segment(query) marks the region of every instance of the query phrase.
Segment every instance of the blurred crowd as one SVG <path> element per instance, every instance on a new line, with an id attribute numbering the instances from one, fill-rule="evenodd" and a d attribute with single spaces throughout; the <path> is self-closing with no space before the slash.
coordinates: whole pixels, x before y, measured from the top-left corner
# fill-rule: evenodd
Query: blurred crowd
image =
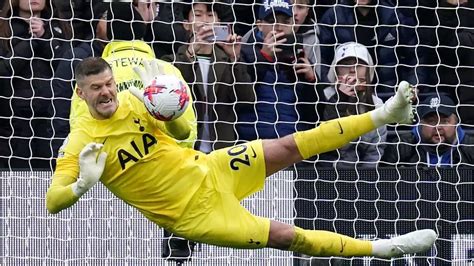
<path id="1" fill-rule="evenodd" d="M 417 120 L 414 125 L 385 126 L 365 135 L 339 150 L 313 158 L 306 164 L 332 167 L 423 166 L 471 166 L 474 162 L 474 137 L 469 134 L 474 120 L 474 2 L 465 0 L 264 0 L 260 3 L 232 0 L 210 1 L 204 0 L 162 1 L 104 2 L 100 0 L 2 0 L 0 14 L 0 169 L 52 169 L 59 146 L 66 140 L 71 124 L 71 103 L 74 96 L 74 69 L 79 61 L 89 56 L 102 56 L 113 65 L 119 90 L 124 90 L 134 82 L 118 69 L 140 64 L 142 58 L 156 58 L 169 62 L 178 68 L 191 89 L 197 120 L 197 140 L 193 147 L 207 154 L 216 149 L 259 138 L 275 138 L 314 127 L 325 120 L 367 112 L 376 108 L 393 95 L 399 82 L 406 80 L 416 88 Z"/>

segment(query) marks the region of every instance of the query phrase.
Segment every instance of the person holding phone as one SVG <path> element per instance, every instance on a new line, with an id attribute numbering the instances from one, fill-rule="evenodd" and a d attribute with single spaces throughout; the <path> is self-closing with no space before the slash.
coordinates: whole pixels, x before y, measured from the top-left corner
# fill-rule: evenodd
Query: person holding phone
<path id="1" fill-rule="evenodd" d="M 221 24 L 221 20 L 217 13 L 223 13 L 226 5 L 225 3 L 205 0 L 188 4 L 183 4 L 183 16 L 185 20 L 183 25 L 189 36 L 189 45 L 186 46 L 187 56 L 191 59 L 197 56 L 204 55 L 211 55 L 215 46 L 219 48 L 234 62 L 239 60 L 240 56 L 240 44 L 241 36 L 234 34 L 230 31 L 230 25 Z"/>
<path id="2" fill-rule="evenodd" d="M 248 39 L 242 48 L 243 61 L 249 64 L 248 71 L 256 83 L 255 90 L 257 102 L 240 113 L 237 129 L 240 137 L 246 140 L 253 140 L 259 138 L 273 138 L 285 136 L 300 130 L 308 129 L 314 127 L 317 119 L 316 104 L 318 98 L 316 94 L 315 85 L 317 79 L 314 70 L 302 48 L 301 41 L 295 34 L 294 29 L 295 20 L 293 14 L 292 2 L 288 0 L 283 1 L 275 0 L 265 0 L 260 8 L 257 27 L 248 35 Z"/>
<path id="3" fill-rule="evenodd" d="M 313 70 L 315 79 L 318 80 L 321 74 L 321 55 L 318 35 L 319 33 L 319 27 L 314 19 L 314 14 L 310 0 L 293 0 L 292 8 L 294 19 L 294 32 L 301 38 L 302 49 L 301 53 L 297 56 L 298 64 L 294 65 L 298 74 L 303 73 L 307 78 L 311 80 L 311 74 L 310 70 Z M 304 65 L 312 65 L 312 69 L 310 69 Z"/>

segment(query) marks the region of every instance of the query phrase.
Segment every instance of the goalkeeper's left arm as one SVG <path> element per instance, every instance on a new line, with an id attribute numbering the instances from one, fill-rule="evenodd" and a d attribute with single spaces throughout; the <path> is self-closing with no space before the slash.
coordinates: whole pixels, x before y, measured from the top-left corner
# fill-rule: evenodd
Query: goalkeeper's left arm
<path id="1" fill-rule="evenodd" d="M 197 138 L 197 121 L 193 106 L 192 94 L 189 88 L 181 75 L 176 74 L 186 85 L 187 90 L 190 97 L 189 99 L 189 103 L 184 113 L 178 118 L 172 121 L 164 122 L 165 128 L 164 132 L 173 137 L 179 141 L 178 145 L 185 147 L 193 148 L 194 143 Z"/>
<path id="2" fill-rule="evenodd" d="M 196 118 L 193 110 L 191 99 L 190 102 L 182 115 L 176 119 L 169 121 L 164 121 L 158 120 L 154 118 L 149 114 L 150 120 L 156 127 L 169 136 L 177 140 L 181 143 L 183 143 L 179 146 L 192 147 L 193 144 L 197 136 Z M 128 90 L 133 95 L 143 104 L 143 91 L 135 87 L 131 86 Z"/>
<path id="3" fill-rule="evenodd" d="M 192 147 L 197 137 L 197 122 L 193 107 L 192 98 L 190 97 L 189 103 L 184 113 L 178 118 L 171 121 L 156 121 L 158 128 L 168 135 L 181 142 L 180 146 Z M 143 68 L 139 67 L 134 67 L 133 69 L 140 78 L 145 87 L 152 83 L 155 76 L 160 75 L 173 75 L 181 79 L 186 86 L 190 96 L 192 95 L 186 81 L 183 78 L 179 70 L 171 65 L 172 69 L 171 73 L 167 73 L 159 62 L 160 60 L 145 60 L 143 63 Z M 142 102 L 143 102 L 143 91 L 138 88 L 132 86 L 128 88 L 132 94 Z"/>
<path id="4" fill-rule="evenodd" d="M 189 139 L 192 133 L 192 129 L 193 121 L 195 121 L 195 117 L 191 103 L 187 108 L 183 115 L 176 119 L 171 121 L 164 122 L 168 135 L 169 135 L 178 140 L 183 141 Z"/>

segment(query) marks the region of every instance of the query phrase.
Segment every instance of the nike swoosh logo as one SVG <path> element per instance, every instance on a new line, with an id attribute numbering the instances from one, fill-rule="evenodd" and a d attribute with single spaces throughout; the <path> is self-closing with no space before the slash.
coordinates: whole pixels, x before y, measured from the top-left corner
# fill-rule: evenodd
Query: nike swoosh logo
<path id="1" fill-rule="evenodd" d="M 340 130 L 339 134 L 343 134 L 344 132 L 344 131 L 339 121 L 337 121 L 339 126 Z"/>
<path id="2" fill-rule="evenodd" d="M 340 237 L 341 244 L 341 248 L 340 253 L 343 253 L 345 246 L 347 243 L 342 241 L 344 240 L 341 238 Z"/>
<path id="3" fill-rule="evenodd" d="M 252 158 L 256 158 L 256 153 L 252 146 L 250 146 L 253 153 Z"/>
<path id="4" fill-rule="evenodd" d="M 261 242 L 259 241 L 254 241 L 253 239 L 249 239 L 251 240 L 247 242 L 251 244 L 255 243 L 256 245 L 260 245 Z"/>

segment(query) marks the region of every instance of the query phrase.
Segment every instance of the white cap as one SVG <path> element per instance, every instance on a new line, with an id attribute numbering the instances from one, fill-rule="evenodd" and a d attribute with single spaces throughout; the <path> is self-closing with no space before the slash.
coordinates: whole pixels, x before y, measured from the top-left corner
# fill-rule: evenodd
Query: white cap
<path id="1" fill-rule="evenodd" d="M 336 72 L 335 68 L 338 63 L 344 59 L 348 58 L 353 57 L 357 58 L 363 61 L 368 65 L 369 69 L 369 81 L 367 82 L 372 82 L 374 75 L 374 66 L 372 58 L 369 52 L 365 46 L 361 44 L 354 42 L 347 42 L 337 47 L 334 58 L 329 71 L 327 75 L 328 80 L 332 83 L 335 83 L 336 79 Z"/>

